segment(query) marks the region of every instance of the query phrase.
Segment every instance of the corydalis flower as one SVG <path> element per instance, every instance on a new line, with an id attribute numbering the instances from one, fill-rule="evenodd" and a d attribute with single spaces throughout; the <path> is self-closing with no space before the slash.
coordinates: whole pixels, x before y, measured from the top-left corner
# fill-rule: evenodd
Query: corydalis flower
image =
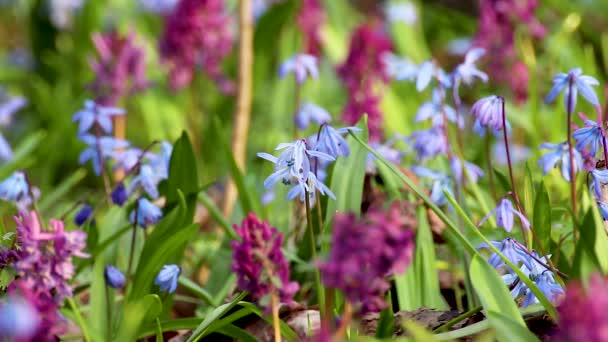
<path id="1" fill-rule="evenodd" d="M 555 335 L 551 337 L 552 340 L 560 342 L 587 341 L 604 341 L 608 340 L 608 317 L 605 313 L 605 309 L 608 305 L 608 280 L 603 276 L 599 274 L 592 274 L 586 286 L 579 281 L 572 281 L 567 285 L 564 299 L 558 309 L 560 319 L 559 322 L 559 329 Z"/>
<path id="2" fill-rule="evenodd" d="M 385 70 L 384 63 L 384 54 L 393 50 L 393 46 L 389 36 L 380 22 L 371 22 L 359 26 L 351 36 L 349 53 L 345 61 L 337 69 L 337 73 L 347 89 L 348 97 L 348 102 L 342 113 L 343 120 L 349 124 L 356 124 L 364 113 L 368 115 L 368 125 L 370 137 L 370 141 L 380 141 L 382 136 L 383 115 L 379 107 L 381 95 L 377 87 L 388 83 L 389 77 Z"/>
<path id="3" fill-rule="evenodd" d="M 325 22 L 325 13 L 323 8 L 319 1 L 320 0 L 303 0 L 296 19 L 298 26 L 304 37 L 304 44 L 306 53 L 316 56 L 319 56 L 321 52 L 321 45 L 322 41 L 320 31 L 320 29 Z"/>
<path id="4" fill-rule="evenodd" d="M 471 113 L 476 117 L 480 125 L 488 127 L 495 131 L 499 131 L 503 129 L 503 120 L 502 122 L 503 114 L 504 98 L 501 96 L 492 95 L 481 99 L 476 102 L 471 109 Z"/>
<path id="5" fill-rule="evenodd" d="M 98 59 L 91 59 L 89 63 L 96 76 L 96 78 L 91 85 L 93 91 L 97 97 L 97 102 L 110 106 L 116 105 L 120 99 L 133 93 L 144 89 L 148 84 L 145 73 L 146 69 L 145 64 L 145 54 L 143 49 L 135 44 L 135 33 L 132 31 L 124 37 L 120 35 L 117 31 L 112 31 L 104 34 L 94 33 L 92 39 L 98 55 Z"/>
<path id="6" fill-rule="evenodd" d="M 528 229 L 530 228 L 530 224 L 528 219 L 519 211 L 514 208 L 512 202 L 506 198 L 502 198 L 499 202 L 496 208 L 486 215 L 477 225 L 480 226 L 492 215 L 496 215 L 496 222 L 498 227 L 504 228 L 507 232 L 511 232 L 514 222 L 514 216 L 517 215 L 521 222 L 523 228 Z"/>
<path id="7" fill-rule="evenodd" d="M 300 107 L 296 115 L 295 120 L 296 125 L 298 129 L 303 130 L 309 127 L 311 121 L 319 125 L 330 122 L 331 120 L 331 115 L 323 108 L 314 104 L 308 102 L 304 102 Z"/>
<path id="8" fill-rule="evenodd" d="M 72 120 L 74 122 L 79 122 L 78 134 L 83 134 L 95 125 L 98 125 L 104 133 L 112 133 L 113 129 L 112 121 L 114 117 L 124 115 L 125 111 L 119 108 L 102 106 L 88 99 L 85 103 L 85 108 L 79 111 L 73 115 Z"/>
<path id="9" fill-rule="evenodd" d="M 281 64 L 279 71 L 279 77 L 282 78 L 286 77 L 287 75 L 291 73 L 294 75 L 295 79 L 298 84 L 303 84 L 305 80 L 309 77 L 312 79 L 317 79 L 319 73 L 317 63 L 317 59 L 315 56 L 307 54 L 296 54 Z"/>
<path id="10" fill-rule="evenodd" d="M 417 131 L 411 134 L 406 140 L 413 143 L 413 147 L 417 154 L 417 158 L 419 161 L 423 161 L 427 159 L 432 158 L 438 155 L 447 153 L 449 149 L 448 143 L 446 140 L 441 127 L 436 126 L 429 129 Z"/>
<path id="11" fill-rule="evenodd" d="M 573 137 L 576 141 L 576 148 L 580 151 L 588 147 L 590 152 L 592 156 L 595 156 L 597 152 L 599 147 L 602 143 L 602 130 L 600 126 L 595 122 L 591 120 L 585 120 L 585 127 L 580 128 L 573 132 Z"/>
<path id="12" fill-rule="evenodd" d="M 561 163 L 561 172 L 564 179 L 569 182 L 571 181 L 570 176 L 570 158 L 568 150 L 568 144 L 564 142 L 559 144 L 547 143 L 541 144 L 539 148 L 544 149 L 548 149 L 552 150 L 543 155 L 537 164 L 543 167 L 543 175 L 546 175 L 552 168 L 556 167 L 558 163 Z M 581 154 L 575 149 L 573 149 L 574 172 L 575 174 L 583 168 L 583 160 Z"/>
<path id="13" fill-rule="evenodd" d="M 178 265 L 172 264 L 164 265 L 159 273 L 155 279 L 155 285 L 158 285 L 161 291 L 166 292 L 170 294 L 174 293 L 177 289 L 178 279 L 181 273 L 181 269 Z"/>
<path id="14" fill-rule="evenodd" d="M 553 101 L 561 91 L 565 89 L 564 104 L 568 113 L 573 113 L 576 106 L 577 98 L 577 93 L 580 92 L 582 96 L 594 106 L 599 106 L 599 101 L 592 86 L 600 85 L 599 83 L 595 78 L 586 75 L 582 75 L 582 69 L 578 68 L 574 68 L 566 74 L 562 73 L 557 74 L 553 79 L 553 87 L 547 96 L 544 102 L 549 103 Z"/>
<path id="15" fill-rule="evenodd" d="M 166 17 L 165 28 L 160 44 L 160 51 L 162 60 L 171 66 L 170 77 L 170 85 L 175 90 L 183 88 L 191 83 L 196 68 L 200 65 L 211 79 L 215 81 L 222 92 L 227 93 L 234 93 L 234 83 L 223 74 L 221 67 L 221 63 L 231 51 L 234 39 L 231 17 L 227 14 L 222 0 L 180 0 L 171 14 Z"/>
<path id="16" fill-rule="evenodd" d="M 332 246 L 328 260 L 319 263 L 323 283 L 328 287 L 340 289 L 349 302 L 355 304 L 362 313 L 376 312 L 387 306 L 384 300 L 384 294 L 391 287 L 386 277 L 395 272 L 403 272 L 411 262 L 414 245 L 414 235 L 411 229 L 415 222 L 410 222 L 400 211 L 398 203 L 394 203 L 388 211 L 373 207 L 361 220 L 353 213 L 346 214 L 342 213 L 336 214 L 333 221 Z"/>
<path id="17" fill-rule="evenodd" d="M 289 303 L 293 301 L 293 296 L 299 288 L 298 284 L 289 280 L 290 273 L 288 264 L 281 249 L 282 241 L 282 234 L 275 228 L 269 226 L 267 222 L 260 220 L 251 212 L 242 222 L 240 226 L 234 225 L 235 231 L 242 240 L 231 242 L 233 253 L 232 271 L 236 273 L 238 281 L 238 287 L 250 293 L 254 300 L 259 301 L 272 293 L 277 294 L 282 302 Z"/>

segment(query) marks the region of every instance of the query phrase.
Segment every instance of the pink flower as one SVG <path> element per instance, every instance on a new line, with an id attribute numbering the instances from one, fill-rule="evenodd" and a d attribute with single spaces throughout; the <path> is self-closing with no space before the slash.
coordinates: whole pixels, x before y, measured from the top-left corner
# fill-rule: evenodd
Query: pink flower
<path id="1" fill-rule="evenodd" d="M 304 36 L 305 46 L 304 51 L 309 54 L 319 57 L 321 52 L 322 45 L 322 41 L 320 33 L 320 29 L 326 21 L 325 13 L 323 8 L 319 2 L 319 0 L 303 0 L 297 16 L 297 24 Z"/>

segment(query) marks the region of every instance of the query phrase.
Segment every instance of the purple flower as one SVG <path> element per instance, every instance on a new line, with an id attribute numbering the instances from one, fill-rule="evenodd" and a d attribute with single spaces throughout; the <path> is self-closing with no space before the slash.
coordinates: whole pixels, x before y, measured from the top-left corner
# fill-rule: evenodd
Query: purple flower
<path id="1" fill-rule="evenodd" d="M 155 285 L 158 285 L 161 291 L 166 292 L 170 294 L 174 293 L 177 289 L 178 279 L 181 273 L 181 269 L 178 265 L 172 264 L 164 265 L 159 273 L 155 279 Z"/>
<path id="2" fill-rule="evenodd" d="M 143 158 L 151 158 L 155 156 L 151 153 L 148 152 L 144 153 L 141 149 L 132 147 L 124 150 L 120 150 L 115 152 L 114 157 L 116 162 L 113 168 L 115 170 L 122 170 L 126 173 L 130 173 L 140 163 Z"/>
<path id="3" fill-rule="evenodd" d="M 411 225 L 415 224 L 408 221 L 400 211 L 398 203 L 394 203 L 388 210 L 373 208 L 363 217 L 359 220 L 354 213 L 347 214 L 339 213 L 334 216 L 331 250 L 328 260 L 319 263 L 323 283 L 327 287 L 340 289 L 349 302 L 355 305 L 361 313 L 376 312 L 385 307 L 384 294 L 391 288 L 386 277 L 395 272 L 403 272 L 410 263 L 412 258 L 414 247 L 414 235 Z"/>
<path id="4" fill-rule="evenodd" d="M 409 169 L 418 176 L 427 178 L 431 180 L 431 189 L 430 198 L 432 202 L 439 206 L 443 206 L 448 204 L 448 200 L 445 196 L 444 191 L 446 191 L 453 196 L 452 186 L 452 182 L 448 176 L 440 172 L 434 171 L 424 167 L 420 166 L 413 166 Z"/>
<path id="5" fill-rule="evenodd" d="M 392 147 L 397 140 L 394 138 L 387 141 L 383 144 L 380 144 L 372 142 L 370 145 L 375 150 L 384 158 L 388 161 L 392 163 L 397 165 L 401 164 L 402 158 L 406 153 Z M 373 174 L 377 173 L 375 162 L 376 158 L 374 154 L 368 153 L 366 161 L 366 172 Z"/>
<path id="6" fill-rule="evenodd" d="M 30 197 L 30 190 L 25 173 L 21 171 L 15 171 L 12 175 L 0 183 L 0 199 L 7 201 L 18 203 L 25 199 Z"/>
<path id="7" fill-rule="evenodd" d="M 357 127 L 347 127 L 336 129 L 328 124 L 324 124 L 320 129 L 318 136 L 314 135 L 309 141 L 314 140 L 314 150 L 324 153 L 334 158 L 341 156 L 347 156 L 351 153 L 349 147 L 346 141 L 342 135 L 347 134 L 350 132 L 359 132 L 362 130 Z"/>
<path id="8" fill-rule="evenodd" d="M 114 288 L 121 288 L 125 285 L 126 279 L 124 274 L 120 270 L 115 267 L 111 265 L 106 265 L 104 269 L 104 276 L 107 286 Z"/>
<path id="9" fill-rule="evenodd" d="M 123 182 L 119 182 L 116 186 L 114 190 L 112 191 L 111 196 L 112 202 L 117 205 L 121 206 L 126 202 L 128 198 L 128 194 L 125 187 Z"/>
<path id="10" fill-rule="evenodd" d="M 432 101 L 426 102 L 420 107 L 416 115 L 415 122 L 420 122 L 431 118 L 433 126 L 438 126 L 444 124 L 443 119 L 444 114 L 447 119 L 452 122 L 457 124 L 460 129 L 465 125 L 462 117 L 458 117 L 458 123 L 456 112 L 452 107 L 444 103 L 445 97 L 445 93 L 436 88 L 437 89 L 433 89 L 433 94 Z"/>
<path id="11" fill-rule="evenodd" d="M 283 78 L 292 72 L 298 84 L 303 84 L 305 80 L 309 77 L 313 79 L 317 79 L 319 73 L 317 63 L 317 59 L 315 56 L 306 54 L 296 54 L 281 64 L 279 71 L 279 77 Z"/>
<path id="12" fill-rule="evenodd" d="M 85 109 L 79 111 L 73 116 L 72 121 L 74 122 L 78 121 L 79 125 L 78 134 L 83 134 L 96 124 L 106 133 L 112 133 L 113 129 L 112 121 L 113 117 L 125 114 L 125 111 L 121 109 L 112 107 L 107 107 L 97 104 L 94 101 L 88 100 L 85 103 Z"/>
<path id="13" fill-rule="evenodd" d="M 82 151 L 79 157 L 79 163 L 83 164 L 90 160 L 92 161 L 93 169 L 96 175 L 100 175 L 105 160 L 115 155 L 115 149 L 123 149 L 129 146 L 129 142 L 111 137 L 108 136 L 98 137 L 88 134 L 79 136 L 79 139 L 89 146 L 83 151 Z"/>
<path id="14" fill-rule="evenodd" d="M 457 89 L 461 81 L 467 85 L 471 85 L 476 77 L 484 82 L 488 82 L 488 78 L 487 74 L 477 69 L 475 64 L 485 53 L 485 49 L 481 48 L 473 48 L 466 53 L 464 62 L 456 67 L 453 75 L 455 82 L 454 89 Z"/>
<path id="15" fill-rule="evenodd" d="M 497 226 L 504 228 L 507 232 L 511 232 L 514 222 L 514 215 L 517 215 L 520 219 L 523 228 L 528 229 L 530 228 L 530 224 L 528 219 L 519 211 L 514 208 L 512 202 L 506 198 L 502 198 L 499 202 L 496 208 L 486 215 L 478 224 L 480 227 L 491 215 L 495 214 L 496 218 Z"/>
<path id="16" fill-rule="evenodd" d="M 12 296 L 3 301 L 0 301 L 0 339 L 8 341 L 26 341 L 31 339 L 38 328 L 40 322 L 40 318 L 35 308 L 25 300 L 19 296 Z"/>
<path id="17" fill-rule="evenodd" d="M 259 220 L 252 212 L 239 225 L 234 225 L 234 229 L 241 239 L 240 241 L 232 241 L 233 256 L 232 271 L 236 273 L 239 288 L 249 292 L 255 301 L 260 301 L 273 292 L 277 294 L 282 302 L 291 303 L 293 296 L 299 289 L 299 284 L 289 281 L 290 273 L 289 266 L 281 248 L 282 242 L 282 234 L 275 228 L 269 226 L 267 222 Z"/>
<path id="18" fill-rule="evenodd" d="M 504 98 L 500 96 L 492 95 L 481 99 L 476 102 L 471 109 L 471 113 L 477 118 L 480 125 L 489 127 L 495 131 L 499 131 L 503 129 L 503 112 Z"/>
<path id="19" fill-rule="evenodd" d="M 298 26 L 304 37 L 304 44 L 306 53 L 316 56 L 320 55 L 321 51 L 322 37 L 321 39 L 320 29 L 326 21 L 324 9 L 319 0 L 303 0 L 296 19 Z"/>
<path id="20" fill-rule="evenodd" d="M 150 165 L 141 165 L 138 175 L 133 178 L 130 184 L 129 189 L 129 194 L 131 194 L 136 190 L 140 188 L 144 190 L 150 197 L 154 199 L 158 198 L 159 194 L 157 187 L 161 180 L 165 179 L 164 175 L 154 171 Z"/>
<path id="21" fill-rule="evenodd" d="M 557 166 L 557 164 L 561 162 L 561 171 L 563 178 L 570 183 L 570 158 L 568 150 L 568 146 L 566 142 L 558 144 L 548 143 L 541 144 L 539 148 L 544 149 L 548 149 L 552 150 L 543 155 L 537 164 L 543 167 L 543 175 L 545 175 L 553 168 Z M 581 154 L 575 149 L 573 149 L 574 165 L 574 171 L 575 173 L 582 169 L 583 169 L 583 160 Z"/>
<path id="22" fill-rule="evenodd" d="M 458 183 L 462 184 L 465 179 L 467 179 L 463 173 L 463 166 L 460 158 L 450 158 L 450 166 L 452 170 L 454 177 Z M 478 179 L 483 177 L 484 173 L 482 169 L 476 165 L 470 162 L 464 161 L 464 168 L 471 178 L 474 183 L 477 183 Z"/>
<path id="23" fill-rule="evenodd" d="M 429 129 L 417 131 L 411 134 L 407 139 L 407 141 L 413 141 L 413 147 L 417 154 L 417 158 L 419 161 L 423 161 L 427 159 L 432 158 L 438 155 L 447 153 L 449 147 L 444 135 L 441 127 L 436 126 Z"/>
<path id="24" fill-rule="evenodd" d="M 591 275 L 587 282 L 582 282 L 577 280 L 569 282 L 566 288 L 565 295 L 558 308 L 559 318 L 559 323 L 558 330 L 551 340 L 559 342 L 588 341 L 604 341 L 608 340 L 608 317 L 605 313 L 605 310 L 608 305 L 608 281 L 605 276 L 596 273 Z"/>
<path id="25" fill-rule="evenodd" d="M 90 205 L 86 204 L 81 207 L 81 208 L 75 216 L 74 221 L 77 226 L 80 226 L 84 224 L 89 218 L 92 214 L 93 213 L 93 209 Z"/>
<path id="26" fill-rule="evenodd" d="M 139 226 L 145 229 L 150 225 L 154 225 L 161 219 L 163 215 L 161 209 L 147 199 L 143 197 L 138 199 L 136 207 L 129 215 L 129 222 L 133 224 L 136 220 Z"/>
<path id="27" fill-rule="evenodd" d="M 577 129 L 572 135 L 576 142 L 576 148 L 580 151 L 588 147 L 589 145 L 589 151 L 593 157 L 595 156 L 599 146 L 602 144 L 602 131 L 600 126 L 595 122 L 591 120 L 585 120 L 585 127 Z"/>
<path id="28" fill-rule="evenodd" d="M 93 34 L 92 39 L 99 58 L 90 60 L 90 65 L 96 77 L 91 87 L 97 98 L 97 102 L 110 106 L 114 106 L 123 98 L 146 88 L 148 84 L 146 77 L 145 54 L 144 49 L 135 44 L 135 31 L 129 32 L 126 37 L 121 36 L 116 30 L 103 34 L 97 33 Z"/>
<path id="29" fill-rule="evenodd" d="M 233 19 L 226 11 L 224 0 L 181 0 L 170 14 L 165 17 L 165 29 L 159 44 L 160 48 L 161 59 L 171 67 L 169 83 L 173 90 L 178 90 L 190 84 L 196 69 L 200 66 L 205 72 L 216 84 L 223 93 L 232 94 L 235 90 L 235 86 L 232 80 L 228 79 L 222 71 L 221 65 L 224 60 L 231 52 L 234 40 Z"/>
<path id="30" fill-rule="evenodd" d="M 529 269 L 533 268 L 532 267 L 529 256 L 523 248 L 525 248 L 515 240 L 511 238 L 507 238 L 502 241 L 489 241 L 495 247 L 509 260 L 516 265 L 521 262 Z M 506 265 L 500 256 L 493 252 L 488 261 L 491 266 L 495 268 L 506 266 Z M 476 247 L 477 249 L 484 248 L 490 248 L 486 243 L 482 243 Z"/>
<path id="31" fill-rule="evenodd" d="M 599 101 L 595 92 L 592 87 L 600 84 L 595 78 L 586 75 L 582 75 L 582 68 L 574 68 L 567 73 L 569 74 L 559 73 L 552 79 L 553 87 L 545 99 L 546 104 L 552 102 L 563 89 L 565 89 L 564 103 L 567 111 L 569 114 L 573 113 L 576 106 L 577 98 L 577 93 L 580 92 L 583 97 L 594 106 L 599 106 Z"/>
<path id="32" fill-rule="evenodd" d="M 330 122 L 331 120 L 331 115 L 323 108 L 314 104 L 308 102 L 304 102 L 300 107 L 297 113 L 295 118 L 296 126 L 301 130 L 307 129 L 311 122 L 312 121 L 319 125 Z"/>

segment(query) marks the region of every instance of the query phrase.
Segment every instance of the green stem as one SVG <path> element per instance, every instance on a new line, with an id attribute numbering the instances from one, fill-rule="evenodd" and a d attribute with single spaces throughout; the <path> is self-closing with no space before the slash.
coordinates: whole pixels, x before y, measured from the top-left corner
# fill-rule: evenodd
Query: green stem
<path id="1" fill-rule="evenodd" d="M 317 259 L 316 250 L 316 242 L 312 220 L 310 206 L 310 196 L 309 192 L 305 190 L 305 204 L 306 208 L 307 224 L 309 231 L 310 242 L 311 254 L 311 261 L 313 262 Z M 315 268 L 315 279 L 317 290 L 319 308 L 324 312 L 324 294 L 320 279 L 320 273 L 318 269 L 319 268 Z"/>
<path id="2" fill-rule="evenodd" d="M 110 287 L 106 284 L 105 288 L 106 300 L 106 311 L 107 317 L 106 315 L 107 323 L 106 321 L 107 327 L 107 340 L 112 340 L 112 311 Z"/>
<path id="3" fill-rule="evenodd" d="M 91 341 L 90 335 L 88 329 L 88 327 L 85 322 L 80 312 L 76 303 L 73 298 L 70 297 L 66 299 L 71 308 L 74 313 L 77 322 L 81 329 L 83 336 L 84 340 L 87 342 Z"/>
<path id="4" fill-rule="evenodd" d="M 482 310 L 482 306 L 478 306 L 454 318 L 438 327 L 433 330 L 434 333 L 438 333 L 446 331 L 453 326 L 458 323 L 478 313 Z"/>
<path id="5" fill-rule="evenodd" d="M 139 201 L 136 201 L 134 220 L 132 228 L 132 235 L 129 255 L 127 272 L 126 277 L 126 282 L 124 288 L 125 294 L 125 298 L 127 298 L 127 294 L 129 282 L 131 277 L 133 262 L 135 245 L 137 232 L 137 225 L 139 212 L 138 208 L 139 204 Z"/>

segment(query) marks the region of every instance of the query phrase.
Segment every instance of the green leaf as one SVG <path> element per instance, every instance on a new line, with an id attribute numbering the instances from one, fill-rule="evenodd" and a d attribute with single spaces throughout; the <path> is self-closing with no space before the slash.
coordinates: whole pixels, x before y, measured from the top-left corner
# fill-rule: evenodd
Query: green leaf
<path id="1" fill-rule="evenodd" d="M 69 192 L 84 178 L 86 174 L 86 170 L 81 168 L 77 170 L 73 173 L 66 179 L 62 181 L 59 185 L 55 186 L 51 192 L 44 194 L 44 195 L 38 205 L 39 211 L 45 212 L 52 206 L 56 204 Z"/>
<path id="2" fill-rule="evenodd" d="M 376 331 L 375 337 L 380 338 L 388 338 L 392 337 L 395 331 L 394 326 L 395 323 L 393 310 L 392 309 L 392 305 L 389 305 L 387 308 L 381 311 Z"/>
<path id="3" fill-rule="evenodd" d="M 26 161 L 32 157 L 33 152 L 36 148 L 42 141 L 46 135 L 46 132 L 40 131 L 30 135 L 26 137 L 24 141 L 19 144 L 14 150 L 13 157 L 9 163 L 4 163 L 0 168 L 0 179 L 3 179 L 7 177 L 13 172 L 18 169 L 23 168 L 26 163 Z"/>
<path id="4" fill-rule="evenodd" d="M 580 229 L 581 239 L 585 241 L 585 243 L 591 251 L 593 251 L 598 261 L 601 270 L 603 274 L 608 273 L 608 236 L 606 233 L 606 224 L 600 214 L 598 209 L 594 206 L 592 206 L 586 216 L 583 225 L 584 229 Z M 593 220 L 587 219 L 590 214 Z"/>
<path id="5" fill-rule="evenodd" d="M 234 325 L 230 324 L 221 328 L 217 332 L 227 336 L 232 337 L 235 341 L 252 342 L 256 342 L 258 341 L 255 337 L 245 330 Z"/>
<path id="6" fill-rule="evenodd" d="M 414 341 L 421 342 L 436 342 L 437 340 L 432 333 L 428 331 L 417 323 L 408 319 L 407 321 L 403 322 L 403 325 L 408 332 L 413 338 Z"/>
<path id="7" fill-rule="evenodd" d="M 534 229 L 543 250 L 548 250 L 551 242 L 551 205 L 548 194 L 543 182 L 541 182 L 534 201 L 533 224 Z"/>
<path id="8" fill-rule="evenodd" d="M 522 326 L 518 321 L 513 319 L 516 317 L 522 319 L 518 312 L 517 316 L 512 316 L 492 310 L 488 310 L 486 313 L 491 325 L 496 331 L 498 340 L 506 342 L 516 341 L 527 342 L 533 342 L 540 341 L 526 326 Z"/>
<path id="9" fill-rule="evenodd" d="M 473 286 L 480 299 L 482 304 L 486 311 L 499 311 L 503 312 L 510 317 L 514 318 L 516 323 L 525 328 L 525 323 L 520 315 L 517 307 L 509 292 L 507 287 L 504 282 L 493 267 L 482 257 L 478 255 L 474 255 L 470 264 L 470 270 L 471 278 L 474 279 Z"/>
<path id="10" fill-rule="evenodd" d="M 193 294 L 194 294 L 208 304 L 212 305 L 214 301 L 211 295 L 206 290 L 201 287 L 196 283 L 185 276 L 180 276 L 177 282 L 183 287 Z"/>
<path id="11" fill-rule="evenodd" d="M 168 320 L 160 320 L 161 330 L 163 332 L 179 330 L 193 330 L 202 322 L 202 318 L 193 317 L 191 318 L 183 318 Z M 154 335 L 157 330 L 157 322 L 150 322 L 144 324 L 140 330 L 138 335 L 138 339 L 142 339 L 147 336 Z"/>
<path id="12" fill-rule="evenodd" d="M 239 305 L 250 310 L 261 318 L 265 319 L 269 324 L 272 324 L 272 317 L 264 314 L 261 309 L 257 306 L 251 303 L 247 302 L 238 302 Z M 281 319 L 280 323 L 281 335 L 289 341 L 297 341 L 298 337 L 296 333 L 283 321 Z"/>
<path id="13" fill-rule="evenodd" d="M 205 207 L 209 212 L 209 214 L 231 239 L 234 240 L 239 239 L 234 229 L 228 222 L 219 208 L 215 204 L 212 199 L 203 192 L 199 192 L 198 198 Z"/>
<path id="14" fill-rule="evenodd" d="M 198 193 L 199 189 L 196 159 L 192 146 L 187 134 L 183 132 L 180 138 L 174 144 L 169 166 L 169 174 L 166 182 L 165 195 L 169 204 L 179 201 L 178 189 L 187 197 L 191 194 Z"/>
<path id="15" fill-rule="evenodd" d="M 118 330 L 116 341 L 135 341 L 138 335 L 139 329 L 143 322 L 150 321 L 154 321 L 162 311 L 162 303 L 160 299 L 157 295 L 149 294 L 137 300 L 128 302 L 125 306 L 123 315 Z"/>
<path id="16" fill-rule="evenodd" d="M 511 186 L 509 181 L 507 177 L 500 171 L 496 169 L 494 169 L 494 173 L 499 184 L 502 188 L 502 191 L 499 193 L 505 193 L 511 190 Z"/>
<path id="17" fill-rule="evenodd" d="M 242 292 L 235 298 L 230 302 L 219 306 L 209 313 L 196 329 L 192 333 L 186 342 L 198 341 L 208 333 L 207 328 L 214 322 L 219 319 L 229 311 L 239 302 L 246 296 L 247 292 Z"/>

